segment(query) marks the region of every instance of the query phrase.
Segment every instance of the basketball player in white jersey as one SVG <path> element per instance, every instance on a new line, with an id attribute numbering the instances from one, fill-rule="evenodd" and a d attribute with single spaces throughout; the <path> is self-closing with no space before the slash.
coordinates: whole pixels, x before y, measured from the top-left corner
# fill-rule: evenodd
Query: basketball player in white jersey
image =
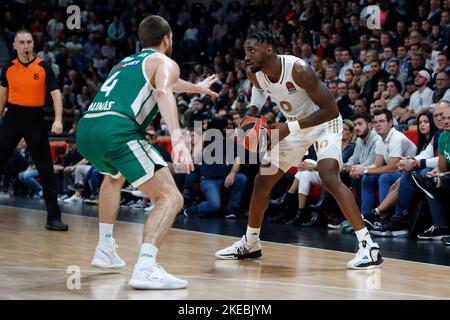
<path id="1" fill-rule="evenodd" d="M 351 222 L 359 243 L 359 250 L 354 258 L 347 263 L 347 269 L 365 269 L 377 267 L 383 262 L 378 245 L 373 242 L 365 225 L 353 195 L 349 189 L 340 181 L 339 175 L 341 162 L 342 119 L 339 113 L 335 100 L 330 92 L 318 78 L 312 68 L 303 60 L 295 56 L 277 55 L 275 51 L 275 39 L 267 32 L 256 32 L 248 37 L 244 45 L 246 63 L 249 69 L 247 75 L 253 84 L 250 114 L 256 114 L 269 96 L 277 104 L 288 122 L 269 125 L 273 129 L 278 129 L 280 143 L 276 153 L 274 148 L 266 153 L 260 172 L 255 178 L 254 187 L 250 204 L 248 225 L 246 233 L 242 238 L 231 246 L 215 253 L 217 259 L 229 259 L 260 258 L 262 253 L 259 235 L 265 211 L 268 205 L 272 188 L 290 167 L 296 166 L 311 144 L 315 146 L 317 153 L 319 174 L 324 188 L 333 195 L 347 219 Z M 263 168 L 271 165 L 276 166 L 277 172 L 272 175 L 263 174 Z"/>

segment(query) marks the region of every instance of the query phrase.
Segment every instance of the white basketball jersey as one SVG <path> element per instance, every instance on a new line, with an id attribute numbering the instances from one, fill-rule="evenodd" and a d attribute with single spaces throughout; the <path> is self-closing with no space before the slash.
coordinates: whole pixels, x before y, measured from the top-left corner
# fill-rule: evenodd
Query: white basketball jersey
<path id="1" fill-rule="evenodd" d="M 281 75 L 279 81 L 273 84 L 264 73 L 260 71 L 256 73 L 257 80 L 261 88 L 270 96 L 272 101 L 276 103 L 288 121 L 305 117 L 318 110 L 319 108 L 311 99 L 308 95 L 305 90 L 298 86 L 293 79 L 292 74 L 292 70 L 295 62 L 299 60 L 305 61 L 295 56 L 287 55 L 278 55 L 281 59 Z"/>

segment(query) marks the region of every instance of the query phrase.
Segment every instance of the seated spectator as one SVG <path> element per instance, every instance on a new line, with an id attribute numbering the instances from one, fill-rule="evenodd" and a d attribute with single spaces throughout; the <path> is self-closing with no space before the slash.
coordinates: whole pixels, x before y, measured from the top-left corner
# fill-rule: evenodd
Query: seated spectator
<path id="1" fill-rule="evenodd" d="M 414 203 L 414 195 L 418 192 L 410 189 L 413 187 L 409 174 L 402 174 L 392 186 L 384 200 L 371 213 L 375 215 L 380 215 L 384 222 L 382 226 L 374 231 L 374 235 L 381 236 L 396 236 L 399 234 L 402 236 L 407 235 L 402 232 L 398 233 L 399 230 L 392 229 L 395 224 L 389 221 L 388 210 L 392 208 L 396 209 L 392 220 L 400 219 L 402 221 L 406 220 L 408 206 L 411 207 L 411 204 Z M 402 158 L 398 164 L 398 171 L 404 173 L 421 168 L 417 164 L 418 160 L 434 157 L 432 150 L 433 148 L 433 141 L 437 129 L 431 113 L 423 113 L 418 116 L 417 121 L 419 125 L 418 128 L 418 138 L 417 155 L 413 158 Z M 424 172 L 428 172 L 431 169 L 424 169 Z M 399 200 L 399 190 L 401 189 L 400 198 Z M 406 195 L 405 190 L 409 190 Z M 405 226 L 400 226 L 401 230 Z M 383 230 L 383 225 L 386 229 Z"/>
<path id="2" fill-rule="evenodd" d="M 27 150 L 27 145 L 24 138 L 22 138 L 11 156 L 5 166 L 3 172 L 3 179 L 1 179 L 0 190 L 0 195 L 8 192 L 15 193 L 13 184 L 19 173 L 23 171 L 28 167 L 29 163 L 29 153 Z"/>
<path id="3" fill-rule="evenodd" d="M 401 84 L 405 84 L 407 78 L 407 74 L 406 73 L 402 73 L 400 69 L 400 63 L 398 59 L 397 58 L 393 58 L 389 60 L 388 64 L 388 68 L 387 70 L 390 75 L 389 79 L 392 80 L 396 80 L 400 82 Z M 401 92 L 401 91 L 402 90 L 398 91 Z"/>
<path id="4" fill-rule="evenodd" d="M 435 89 L 433 93 L 432 100 L 432 108 L 436 102 L 437 103 L 442 100 L 442 99 L 446 94 L 450 94 L 450 83 L 449 74 L 446 72 L 438 72 L 436 76 L 436 80 Z"/>
<path id="5" fill-rule="evenodd" d="M 103 175 L 97 170 L 95 166 L 91 166 L 84 179 L 83 182 L 84 185 L 89 185 L 90 194 L 89 198 L 84 199 L 83 203 L 93 204 L 97 205 L 98 203 L 98 199 L 99 191 L 101 180 Z"/>
<path id="6" fill-rule="evenodd" d="M 113 20 L 108 27 L 107 34 L 108 32 L 108 37 L 114 42 L 117 44 L 122 44 L 125 38 L 126 32 L 125 33 L 125 28 L 122 22 L 121 21 L 119 16 L 115 15 L 113 19 Z"/>
<path id="7" fill-rule="evenodd" d="M 361 205 L 361 175 L 357 173 L 358 166 L 367 167 L 373 163 L 375 159 L 375 151 L 377 139 L 377 135 L 375 131 L 372 127 L 371 116 L 367 113 L 360 113 L 358 112 L 353 115 L 352 119 L 355 126 L 355 136 L 357 137 L 353 154 L 343 166 L 343 170 L 347 171 L 350 176 L 353 190 L 355 190 L 358 204 Z"/>
<path id="8" fill-rule="evenodd" d="M 398 119 L 399 124 L 407 123 L 411 125 L 416 123 L 415 119 L 419 113 L 428 111 L 432 103 L 432 99 L 433 91 L 427 85 L 430 80 L 430 75 L 427 70 L 422 70 L 416 75 L 414 83 L 417 89 L 412 95 L 409 102 L 409 106 L 406 108 L 399 108 L 394 111 L 394 117 Z"/>
<path id="9" fill-rule="evenodd" d="M 77 123 L 80 117 L 80 111 L 77 106 L 75 99 L 75 94 L 70 91 L 69 85 L 64 85 L 62 94 L 63 110 L 63 120 L 64 124 L 70 123 L 70 128 L 67 132 L 71 135 L 75 133 Z"/>
<path id="10" fill-rule="evenodd" d="M 379 196 L 379 202 L 381 203 L 387 195 L 392 184 L 400 177 L 400 173 L 392 175 L 386 173 L 394 173 L 401 157 L 411 157 L 415 155 L 416 151 L 416 146 L 408 138 L 393 127 L 392 113 L 387 109 L 375 111 L 373 123 L 378 136 L 376 147 L 376 154 L 374 164 L 367 166 L 358 165 L 353 167 L 354 173 L 359 176 L 362 176 L 361 199 L 361 211 L 370 224 L 373 217 L 370 214 L 375 207 L 375 189 L 378 184 Z"/>
<path id="11" fill-rule="evenodd" d="M 42 186 L 38 180 L 37 179 L 39 175 L 38 171 L 33 163 L 30 163 L 27 169 L 21 172 L 19 172 L 18 177 L 19 181 L 29 188 L 32 197 L 41 198 L 43 198 L 43 190 Z"/>
<path id="12" fill-rule="evenodd" d="M 105 40 L 105 44 L 101 47 L 101 54 L 104 58 L 111 59 L 115 57 L 116 55 L 116 50 L 112 42 L 111 38 L 107 37 Z"/>
<path id="13" fill-rule="evenodd" d="M 214 158 L 214 162 L 210 164 L 205 161 L 200 165 L 200 187 L 206 198 L 206 200 L 195 206 L 185 209 L 183 212 L 187 218 L 196 214 L 210 214 L 218 211 L 222 208 L 222 204 L 224 200 L 221 194 L 224 188 L 230 190 L 230 197 L 228 203 L 225 208 L 225 212 L 224 217 L 227 219 L 234 218 L 238 215 L 241 201 L 247 182 L 247 177 L 239 172 L 240 168 L 240 160 L 235 150 L 234 154 L 233 163 L 230 163 L 225 151 L 222 154 L 223 159 L 216 158 L 216 150 L 210 150 L 212 158 Z M 220 128 L 222 132 L 222 141 L 210 142 L 226 151 L 227 139 L 231 139 L 225 133 L 225 129 L 228 123 L 224 120 L 220 119 L 215 119 L 211 122 L 210 127 Z M 204 154 L 204 157 L 209 156 Z"/>
<path id="14" fill-rule="evenodd" d="M 70 136 L 66 141 L 67 146 L 62 167 L 58 166 L 54 166 L 55 172 L 56 173 L 58 182 L 62 185 L 61 189 L 63 190 L 63 193 L 59 199 L 57 199 L 61 201 L 69 197 L 68 195 L 72 192 L 67 188 L 69 185 L 73 185 L 73 178 L 72 173 L 75 165 L 83 160 L 83 156 L 79 153 L 76 144 L 76 140 L 75 136 Z M 68 173 L 64 172 L 68 170 Z M 64 169 L 69 168 L 66 170 Z"/>
<path id="15" fill-rule="evenodd" d="M 400 162 L 400 167 L 403 172 L 410 172 L 416 170 L 421 176 L 426 174 L 438 166 L 438 157 L 436 156 L 438 148 L 438 142 L 444 126 L 443 116 L 445 109 L 449 107 L 449 102 L 442 101 L 433 109 L 433 117 L 434 123 L 438 130 L 437 130 L 432 139 L 425 149 L 417 156 L 411 159 L 402 159 Z M 411 204 L 418 193 L 418 189 L 413 182 L 411 175 L 407 174 L 402 176 L 399 188 L 399 194 L 395 210 L 395 214 L 392 219 L 395 225 L 395 220 L 400 220 L 407 214 Z M 445 209 L 437 202 L 427 197 L 427 201 L 432 213 L 433 225 L 439 226 L 438 221 L 442 221 L 441 217 L 446 213 Z"/>
<path id="16" fill-rule="evenodd" d="M 88 108 L 92 101 L 88 86 L 84 85 L 82 88 L 82 92 L 76 95 L 76 102 L 79 108 L 78 112 L 78 116 L 80 113 L 82 117 L 86 112 Z M 76 119 L 76 124 L 78 121 L 78 119 Z"/>
<path id="17" fill-rule="evenodd" d="M 349 105 L 353 112 L 355 111 L 355 105 L 356 101 L 359 97 L 360 88 L 356 86 L 351 86 L 349 89 L 348 94 L 349 100 Z"/>
<path id="18" fill-rule="evenodd" d="M 340 82 L 338 85 L 338 93 L 339 97 L 337 100 L 337 105 L 339 109 L 339 111 L 343 119 L 350 119 L 353 113 L 353 112 L 350 106 L 350 100 L 348 96 L 348 84 L 345 82 Z"/>
<path id="19" fill-rule="evenodd" d="M 386 82 L 382 79 L 380 80 L 379 80 L 377 84 L 377 88 L 373 95 L 373 101 L 380 99 L 381 99 L 382 94 L 386 91 Z"/>
<path id="20" fill-rule="evenodd" d="M 437 199 L 443 207 L 448 209 L 450 207 L 450 202 L 449 198 L 450 190 L 450 108 L 448 104 L 444 110 L 443 115 L 444 130 L 439 138 L 439 155 L 438 166 L 430 172 L 425 175 L 413 172 L 412 176 L 414 181 L 421 190 L 431 199 Z M 433 220 L 433 225 L 423 233 L 417 236 L 420 239 L 440 239 L 447 237 L 446 241 L 448 245 L 450 232 L 448 221 L 448 211 L 444 214 L 435 215 L 436 214 L 431 207 L 431 213 Z"/>
<path id="21" fill-rule="evenodd" d="M 368 109 L 366 104 L 366 100 L 362 98 L 363 99 L 358 99 L 355 101 L 354 110 L 355 113 L 368 113 L 369 110 Z"/>
<path id="22" fill-rule="evenodd" d="M 400 94 L 402 90 L 402 86 L 400 82 L 396 79 L 392 79 L 387 82 L 387 90 L 382 93 L 381 98 L 381 99 L 385 101 L 388 110 L 392 112 L 397 108 L 401 106 L 404 101 L 404 99 L 401 94 Z"/>

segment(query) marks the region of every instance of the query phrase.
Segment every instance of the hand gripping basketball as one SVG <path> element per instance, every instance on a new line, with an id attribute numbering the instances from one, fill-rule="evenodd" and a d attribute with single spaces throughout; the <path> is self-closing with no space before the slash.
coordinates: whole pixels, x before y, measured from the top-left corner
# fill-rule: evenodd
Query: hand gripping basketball
<path id="1" fill-rule="evenodd" d="M 259 117 L 253 116 L 248 116 L 241 121 L 240 125 L 241 133 L 238 137 L 244 148 L 252 152 L 258 152 L 258 145 L 260 150 L 266 149 L 269 139 L 270 141 L 270 129 L 266 128 L 266 118 L 263 116 Z"/>

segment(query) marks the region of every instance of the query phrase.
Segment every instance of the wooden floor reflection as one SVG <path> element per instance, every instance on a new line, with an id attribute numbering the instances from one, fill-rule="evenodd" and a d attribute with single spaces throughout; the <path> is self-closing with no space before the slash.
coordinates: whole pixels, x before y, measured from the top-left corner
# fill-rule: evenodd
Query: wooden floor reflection
<path id="1" fill-rule="evenodd" d="M 214 252 L 232 243 L 236 238 L 175 229 L 171 230 L 159 253 L 159 262 L 169 272 L 189 281 L 189 289 L 172 291 L 137 291 L 127 285 L 138 253 L 143 228 L 141 224 L 118 222 L 114 231 L 119 253 L 128 264 L 123 270 L 111 272 L 93 268 L 90 263 L 98 235 L 97 219 L 74 215 L 65 215 L 64 220 L 71 226 L 68 233 L 49 232 L 44 229 L 45 213 L 28 209 L 0 206 L 0 299 L 202 299 L 354 299 L 450 299 L 450 267 L 390 259 L 386 259 L 382 268 L 365 271 L 345 270 L 346 261 L 352 258 L 352 254 L 342 252 L 263 242 L 264 258 L 254 261 L 219 261 L 214 259 Z M 80 269 L 80 288 L 74 277 Z"/>

